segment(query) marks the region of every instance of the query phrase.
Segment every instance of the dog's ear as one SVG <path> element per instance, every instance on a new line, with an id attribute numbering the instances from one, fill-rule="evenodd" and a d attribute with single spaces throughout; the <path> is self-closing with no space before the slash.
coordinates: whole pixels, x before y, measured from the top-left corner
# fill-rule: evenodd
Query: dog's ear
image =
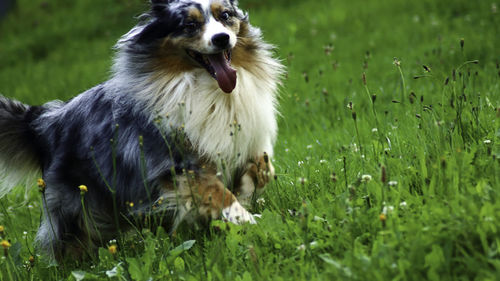
<path id="1" fill-rule="evenodd" d="M 238 0 L 229 0 L 230 3 L 236 13 L 237 18 L 238 18 L 243 21 L 248 22 L 248 13 L 241 10 L 238 6 Z"/>

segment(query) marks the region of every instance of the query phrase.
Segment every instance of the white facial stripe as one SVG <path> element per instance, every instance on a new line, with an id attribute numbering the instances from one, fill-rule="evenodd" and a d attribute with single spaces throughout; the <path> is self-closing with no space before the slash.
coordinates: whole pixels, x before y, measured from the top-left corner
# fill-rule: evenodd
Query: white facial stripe
<path id="1" fill-rule="evenodd" d="M 208 22 L 205 26 L 205 31 L 203 35 L 203 39 L 209 42 L 214 35 L 216 34 L 223 33 L 230 34 L 230 31 L 219 22 L 215 20 L 216 19 L 212 16 L 211 15 Z"/>

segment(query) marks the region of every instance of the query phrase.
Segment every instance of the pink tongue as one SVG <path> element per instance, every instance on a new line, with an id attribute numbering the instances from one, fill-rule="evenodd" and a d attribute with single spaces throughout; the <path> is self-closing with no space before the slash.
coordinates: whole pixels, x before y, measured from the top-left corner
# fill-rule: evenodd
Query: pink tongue
<path id="1" fill-rule="evenodd" d="M 218 53 L 220 54 L 207 55 L 209 61 L 215 72 L 216 79 L 220 88 L 226 93 L 231 93 L 236 85 L 236 70 L 231 67 L 225 57 L 223 53 Z"/>

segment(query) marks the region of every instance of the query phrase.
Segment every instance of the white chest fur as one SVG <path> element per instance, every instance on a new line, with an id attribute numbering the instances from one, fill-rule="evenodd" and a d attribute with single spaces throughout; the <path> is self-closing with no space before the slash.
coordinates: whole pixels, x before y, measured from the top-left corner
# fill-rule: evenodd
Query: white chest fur
<path id="1" fill-rule="evenodd" d="M 162 73 L 156 73 L 147 77 L 138 77 L 129 72 L 120 72 L 114 77 L 112 85 L 119 85 L 127 87 L 127 91 L 137 100 L 141 108 L 151 113 L 151 120 L 161 117 L 163 129 L 167 132 L 183 127 L 190 142 L 200 155 L 218 164 L 223 160 L 230 169 L 243 166 L 250 159 L 266 153 L 273 156 L 273 146 L 277 133 L 276 110 L 277 102 L 276 92 L 279 83 L 280 65 L 273 59 L 269 58 L 269 70 L 258 73 L 251 72 L 243 68 L 237 68 L 237 85 L 231 94 L 226 94 L 220 90 L 215 80 L 203 68 L 180 74 Z"/>
<path id="2" fill-rule="evenodd" d="M 218 87 L 216 81 L 202 70 L 198 70 L 186 73 L 179 77 L 166 77 L 154 83 L 158 86 L 141 97 L 146 99 L 150 108 L 157 114 L 166 117 L 164 124 L 167 131 L 173 128 L 183 127 L 189 140 L 201 155 L 217 163 L 223 161 L 230 167 L 237 167 L 245 164 L 248 159 L 261 155 L 265 152 L 272 156 L 273 152 L 273 144 L 277 134 L 275 82 L 263 81 L 245 69 L 238 69 L 237 85 L 234 91 L 230 94 L 223 93 Z"/>

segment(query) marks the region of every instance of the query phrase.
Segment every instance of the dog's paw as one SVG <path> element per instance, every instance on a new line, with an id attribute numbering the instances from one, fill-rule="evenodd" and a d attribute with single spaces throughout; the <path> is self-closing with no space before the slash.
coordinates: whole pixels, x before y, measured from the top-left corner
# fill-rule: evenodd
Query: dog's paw
<path id="1" fill-rule="evenodd" d="M 258 158 L 256 162 L 251 164 L 249 171 L 255 183 L 257 188 L 262 188 L 266 185 L 273 179 L 275 175 L 274 168 L 269 157 L 267 153 L 264 152 L 264 154 Z"/>
<path id="2" fill-rule="evenodd" d="M 238 201 L 235 201 L 228 207 L 222 210 L 222 215 L 223 219 L 235 224 L 239 224 L 246 223 L 256 224 L 256 222 L 252 214 L 247 211 Z"/>

